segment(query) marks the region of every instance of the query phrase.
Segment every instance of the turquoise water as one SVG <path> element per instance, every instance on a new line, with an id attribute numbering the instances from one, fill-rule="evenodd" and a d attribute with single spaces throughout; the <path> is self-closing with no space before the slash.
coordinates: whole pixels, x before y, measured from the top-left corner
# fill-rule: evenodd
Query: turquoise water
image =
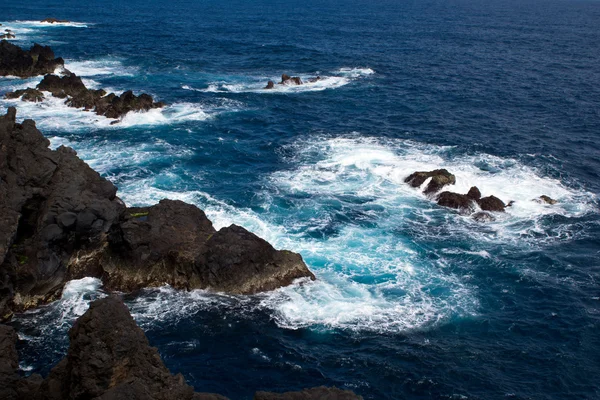
<path id="1" fill-rule="evenodd" d="M 600 3 L 580 1 L 516 2 L 503 1 L 357 2 L 136 2 L 99 1 L 91 5 L 68 1 L 58 5 L 36 0 L 4 5 L 0 23 L 17 33 L 16 45 L 49 44 L 89 86 L 149 93 L 170 106 L 144 114 L 129 114 L 121 124 L 50 100 L 38 105 L 0 99 L 0 107 L 18 105 L 18 118 L 34 118 L 53 145 L 71 145 L 85 161 L 118 186 L 120 195 L 129 205 L 147 205 L 166 197 L 185 200 L 201 207 L 219 228 L 236 222 L 280 247 L 300 252 L 319 280 L 258 296 L 232 297 L 197 291 L 185 294 L 165 287 L 126 298 L 131 310 L 172 371 L 183 373 L 196 390 L 220 392 L 234 399 L 247 399 L 257 390 L 290 390 L 324 384 L 351 389 L 369 399 L 496 399 L 599 399 L 600 245 L 598 194 L 600 190 L 600 68 Z M 66 330 L 92 298 L 103 295 L 99 281 L 90 279 L 69 283 L 61 301 L 15 319 L 21 331 L 21 365 L 26 372 L 46 372 L 67 350 Z M 458 177 L 453 191 L 466 192 L 472 185 L 515 205 L 494 222 L 483 224 L 439 206 L 402 181 L 412 171 L 446 168 Z M 263 86 L 283 74 L 325 78 L 315 84 L 264 91 Z M 39 79 L 0 78 L 0 93 L 36 84 Z M 76 22 L 54 26 L 33 22 L 51 16 Z M 553 207 L 531 201 L 544 193 L 560 201 Z"/>

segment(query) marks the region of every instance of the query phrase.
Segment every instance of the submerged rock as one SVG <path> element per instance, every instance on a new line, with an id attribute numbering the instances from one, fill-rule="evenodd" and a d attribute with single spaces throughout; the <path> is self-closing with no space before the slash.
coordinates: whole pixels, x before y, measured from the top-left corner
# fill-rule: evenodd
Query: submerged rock
<path id="1" fill-rule="evenodd" d="M 483 212 L 478 212 L 473 214 L 472 217 L 475 221 L 480 222 L 491 222 L 495 221 L 495 217 L 491 214 L 489 212 L 481 211 Z"/>
<path id="2" fill-rule="evenodd" d="M 15 34 L 10 31 L 7 30 L 8 32 L 4 34 L 0 35 L 0 40 L 9 39 L 14 39 L 16 38 Z"/>
<path id="3" fill-rule="evenodd" d="M 405 183 L 407 183 L 413 187 L 420 187 L 427 179 L 431 178 L 431 180 L 423 192 L 426 194 L 432 194 L 437 192 L 445 186 L 448 185 L 455 184 L 456 182 L 455 176 L 445 169 L 432 170 L 434 171 L 424 172 L 425 171 L 414 172 L 405 179 Z"/>
<path id="4" fill-rule="evenodd" d="M 0 43 L 0 76 L 17 76 L 23 78 L 31 77 L 51 73 L 65 64 L 63 58 L 55 58 L 53 52 L 50 47 L 37 44 L 33 45 L 30 50 L 26 51 L 15 45 L 3 39 Z"/>
<path id="5" fill-rule="evenodd" d="M 22 101 L 37 102 L 42 102 L 45 98 L 42 92 L 36 89 L 26 88 L 28 89 L 19 90 L 5 94 L 5 98 L 12 99 L 21 98 Z"/>
<path id="6" fill-rule="evenodd" d="M 274 82 L 270 80 L 267 84 L 265 88 L 263 89 L 273 89 L 275 85 L 275 83 Z"/>
<path id="7" fill-rule="evenodd" d="M 545 195 L 541 195 L 538 199 L 534 199 L 538 202 L 541 203 L 545 203 L 550 205 L 554 205 L 558 203 L 558 201 L 549 197 L 550 196 Z"/>
<path id="8" fill-rule="evenodd" d="M 168 284 L 181 289 L 202 288 L 241 294 L 270 290 L 290 284 L 295 278 L 315 279 L 298 254 L 274 249 L 270 244 L 236 225 L 216 231 L 201 209 L 183 202 L 164 200 L 152 207 L 127 209 L 116 195 L 117 188 L 78 158 L 74 150 L 62 146 L 55 150 L 48 149 L 49 141 L 43 137 L 31 120 L 16 124 L 16 109 L 9 108 L 7 115 L 0 117 L 0 318 L 9 319 L 13 310 L 24 310 L 55 299 L 59 296 L 66 281 L 87 276 L 102 278 L 108 289 L 131 291 L 146 287 Z"/>

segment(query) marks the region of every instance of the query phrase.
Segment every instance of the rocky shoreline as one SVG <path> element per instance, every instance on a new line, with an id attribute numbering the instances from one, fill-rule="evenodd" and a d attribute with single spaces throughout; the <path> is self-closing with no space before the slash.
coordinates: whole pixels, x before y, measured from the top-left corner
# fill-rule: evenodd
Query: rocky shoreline
<path id="1" fill-rule="evenodd" d="M 66 281 L 84 277 L 100 277 L 108 291 L 131 292 L 144 288 L 168 284 L 178 289 L 189 290 L 199 288 L 235 294 L 249 294 L 276 289 L 298 279 L 315 280 L 314 276 L 297 253 L 275 249 L 267 242 L 241 227 L 233 225 L 217 231 L 201 209 L 180 201 L 164 200 L 151 207 L 128 207 L 116 196 L 117 188 L 78 158 L 74 150 L 63 146 L 53 151 L 33 120 L 16 121 L 16 109 L 11 107 L 0 121 L 0 322 L 8 323 L 13 314 L 58 299 Z M 36 374 L 23 379 L 18 373 L 17 335 L 9 325 L 0 325 L 0 397 L 4 399 L 197 399 L 227 399 L 219 394 L 195 393 L 181 375 L 173 376 L 164 365 L 156 349 L 150 347 L 143 331 L 139 328 L 118 296 L 112 295 L 91 303 L 89 310 L 78 319 L 69 333 L 71 343 L 66 357 L 54 367 L 46 379 Z M 297 392 L 282 393 L 256 392 L 254 400 L 301 400 L 320 399 L 345 400 L 362 399 L 352 392 L 333 388 L 318 387 Z"/>
<path id="2" fill-rule="evenodd" d="M 2 39 L 0 43 L 0 76 L 16 76 L 22 78 L 26 78 L 44 75 L 43 79 L 36 87 L 19 90 L 5 94 L 5 98 L 12 99 L 19 98 L 23 101 L 40 102 L 45 99 L 44 92 L 48 92 L 54 97 L 65 100 L 67 106 L 77 108 L 82 108 L 86 111 L 92 111 L 99 115 L 115 120 L 111 124 L 118 123 L 128 112 L 143 112 L 158 108 L 164 108 L 165 102 L 155 102 L 151 95 L 143 93 L 136 97 L 130 89 L 119 96 L 113 93 L 108 94 L 104 89 L 93 90 L 86 87 L 80 77 L 64 68 L 64 59 L 55 57 L 54 53 L 50 47 L 36 44 L 27 51 Z M 64 76 L 59 76 L 54 74 L 57 69 L 62 69 Z"/>

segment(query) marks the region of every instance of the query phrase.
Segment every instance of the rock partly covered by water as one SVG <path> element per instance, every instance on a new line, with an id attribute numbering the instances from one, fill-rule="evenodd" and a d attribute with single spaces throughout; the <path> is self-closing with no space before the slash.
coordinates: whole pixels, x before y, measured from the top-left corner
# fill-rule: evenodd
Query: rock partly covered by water
<path id="1" fill-rule="evenodd" d="M 544 195 L 542 195 L 537 199 L 534 200 L 540 203 L 546 203 L 544 204 L 554 205 L 558 203 L 558 201 L 549 197 L 550 196 Z"/>
<path id="2" fill-rule="evenodd" d="M 297 86 L 305 84 L 300 77 L 292 77 L 286 74 L 282 74 L 281 80 L 278 85 L 293 86 Z M 272 81 L 269 81 L 264 89 L 274 89 L 276 84 Z M 317 82 L 317 81 L 321 80 L 321 76 L 316 77 L 307 79 L 311 83 Z"/>
<path id="3" fill-rule="evenodd" d="M 469 191 L 466 195 L 456 193 L 448 191 L 443 192 L 438 195 L 437 200 L 438 204 L 446 207 L 458 209 L 464 212 L 474 212 L 476 203 L 483 211 L 487 211 L 504 212 L 506 205 L 501 200 L 494 196 L 482 197 L 480 190 L 476 187 L 471 187 Z M 487 218 L 480 215 L 476 219 L 483 221 L 487 219 Z"/>
<path id="4" fill-rule="evenodd" d="M 455 176 L 445 169 L 437 169 L 439 170 L 427 171 L 421 171 L 415 172 L 408 176 L 404 181 L 413 187 L 420 187 L 427 179 L 431 178 L 431 179 L 424 191 L 425 194 L 433 194 L 437 192 L 447 185 L 451 185 L 456 183 Z"/>
<path id="5" fill-rule="evenodd" d="M 61 58 L 55 58 L 53 51 L 50 47 L 37 44 L 33 45 L 30 50 L 26 51 L 15 45 L 3 39 L 0 43 L 0 76 L 16 76 L 24 78 L 47 74 L 54 72 L 58 68 L 64 66 L 64 60 Z"/>
<path id="6" fill-rule="evenodd" d="M 126 91 L 122 95 L 118 96 L 113 93 L 107 94 L 103 89 L 95 90 L 88 89 L 83 83 L 80 77 L 73 73 L 70 73 L 62 77 L 50 74 L 45 76 L 37 87 L 38 90 L 51 92 L 54 97 L 63 98 L 67 98 L 66 104 L 72 107 L 79 108 L 83 108 L 88 111 L 93 110 L 96 114 L 116 119 L 121 118 L 129 112 L 149 111 L 151 109 L 164 107 L 164 103 L 160 102 L 154 102 L 153 98 L 148 94 L 134 95 L 132 91 Z"/>
<path id="7" fill-rule="evenodd" d="M 89 308 L 75 323 L 69 332 L 70 345 L 66 355 L 51 371 L 45 380 L 38 375 L 23 379 L 17 374 L 18 360 L 15 345 L 17 336 L 12 328 L 0 324 L 0 398 L 10 400 L 75 400 L 86 399 L 109 400 L 228 400 L 219 394 L 194 392 L 181 374 L 172 375 L 163 362 L 156 348 L 151 347 L 144 333 L 136 324 L 122 300 L 115 294 L 91 303 Z M 319 387 L 296 392 L 281 393 L 257 392 L 253 398 L 263 400 L 362 400 L 361 396 L 335 388 Z"/>
<path id="8" fill-rule="evenodd" d="M 42 102 L 45 98 L 42 92 L 36 89 L 26 88 L 28 89 L 18 90 L 5 94 L 5 98 L 10 99 L 14 99 L 21 98 L 22 101 L 37 102 Z"/>
<path id="9" fill-rule="evenodd" d="M 251 293 L 275 289 L 302 277 L 314 278 L 298 254 L 274 249 L 268 243 L 242 228 L 233 226 L 216 231 L 203 212 L 196 207 L 179 201 L 163 201 L 155 206 L 142 209 L 128 209 L 116 195 L 116 187 L 78 158 L 75 151 L 67 147 L 49 150 L 49 144 L 30 119 L 16 124 L 16 109 L 9 108 L 7 115 L 0 117 L 0 320 L 11 318 L 11 310 L 23 310 L 56 299 L 67 280 L 89 276 L 102 278 L 111 289 L 126 291 L 167 284 L 184 289 L 202 288 L 233 293 Z"/>

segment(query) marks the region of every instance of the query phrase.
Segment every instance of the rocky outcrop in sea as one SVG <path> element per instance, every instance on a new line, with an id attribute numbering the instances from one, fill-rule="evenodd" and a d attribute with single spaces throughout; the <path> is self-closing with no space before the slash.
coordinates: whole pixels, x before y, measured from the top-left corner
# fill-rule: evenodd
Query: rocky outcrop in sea
<path id="1" fill-rule="evenodd" d="M 176 288 L 189 290 L 199 288 L 238 294 L 248 294 L 271 290 L 287 285 L 299 278 L 315 279 L 299 254 L 273 248 L 270 244 L 236 224 L 217 231 L 202 211 L 195 206 L 178 201 L 164 200 L 152 207 L 128 208 L 117 196 L 117 188 L 82 161 L 73 149 L 62 146 L 55 150 L 48 149 L 49 142 L 36 127 L 34 120 L 16 123 L 16 108 L 10 108 L 5 116 L 0 117 L 0 320 L 9 320 L 13 311 L 22 311 L 58 299 L 67 280 L 85 277 L 101 278 L 108 289 L 130 292 L 141 288 L 168 284 Z"/>
<path id="2" fill-rule="evenodd" d="M 92 111 L 99 115 L 114 119 L 113 124 L 119 122 L 128 112 L 142 112 L 166 106 L 163 102 L 155 102 L 151 95 L 143 93 L 137 96 L 130 90 L 125 92 L 119 96 L 113 93 L 108 94 L 104 89 L 95 90 L 87 88 L 80 77 L 64 68 L 64 61 L 60 58 L 54 58 L 54 54 L 50 47 L 43 47 L 36 44 L 27 52 L 15 45 L 3 40 L 0 44 L 0 75 L 12 75 L 20 77 L 30 77 L 40 75 L 45 75 L 42 81 L 34 88 L 23 89 L 5 94 L 5 98 L 12 99 L 19 98 L 23 101 L 40 102 L 45 99 L 43 92 L 50 92 L 53 97 L 64 99 L 68 106 L 76 108 L 82 108 L 86 111 Z M 54 74 L 60 67 L 65 75 L 59 76 Z"/>

